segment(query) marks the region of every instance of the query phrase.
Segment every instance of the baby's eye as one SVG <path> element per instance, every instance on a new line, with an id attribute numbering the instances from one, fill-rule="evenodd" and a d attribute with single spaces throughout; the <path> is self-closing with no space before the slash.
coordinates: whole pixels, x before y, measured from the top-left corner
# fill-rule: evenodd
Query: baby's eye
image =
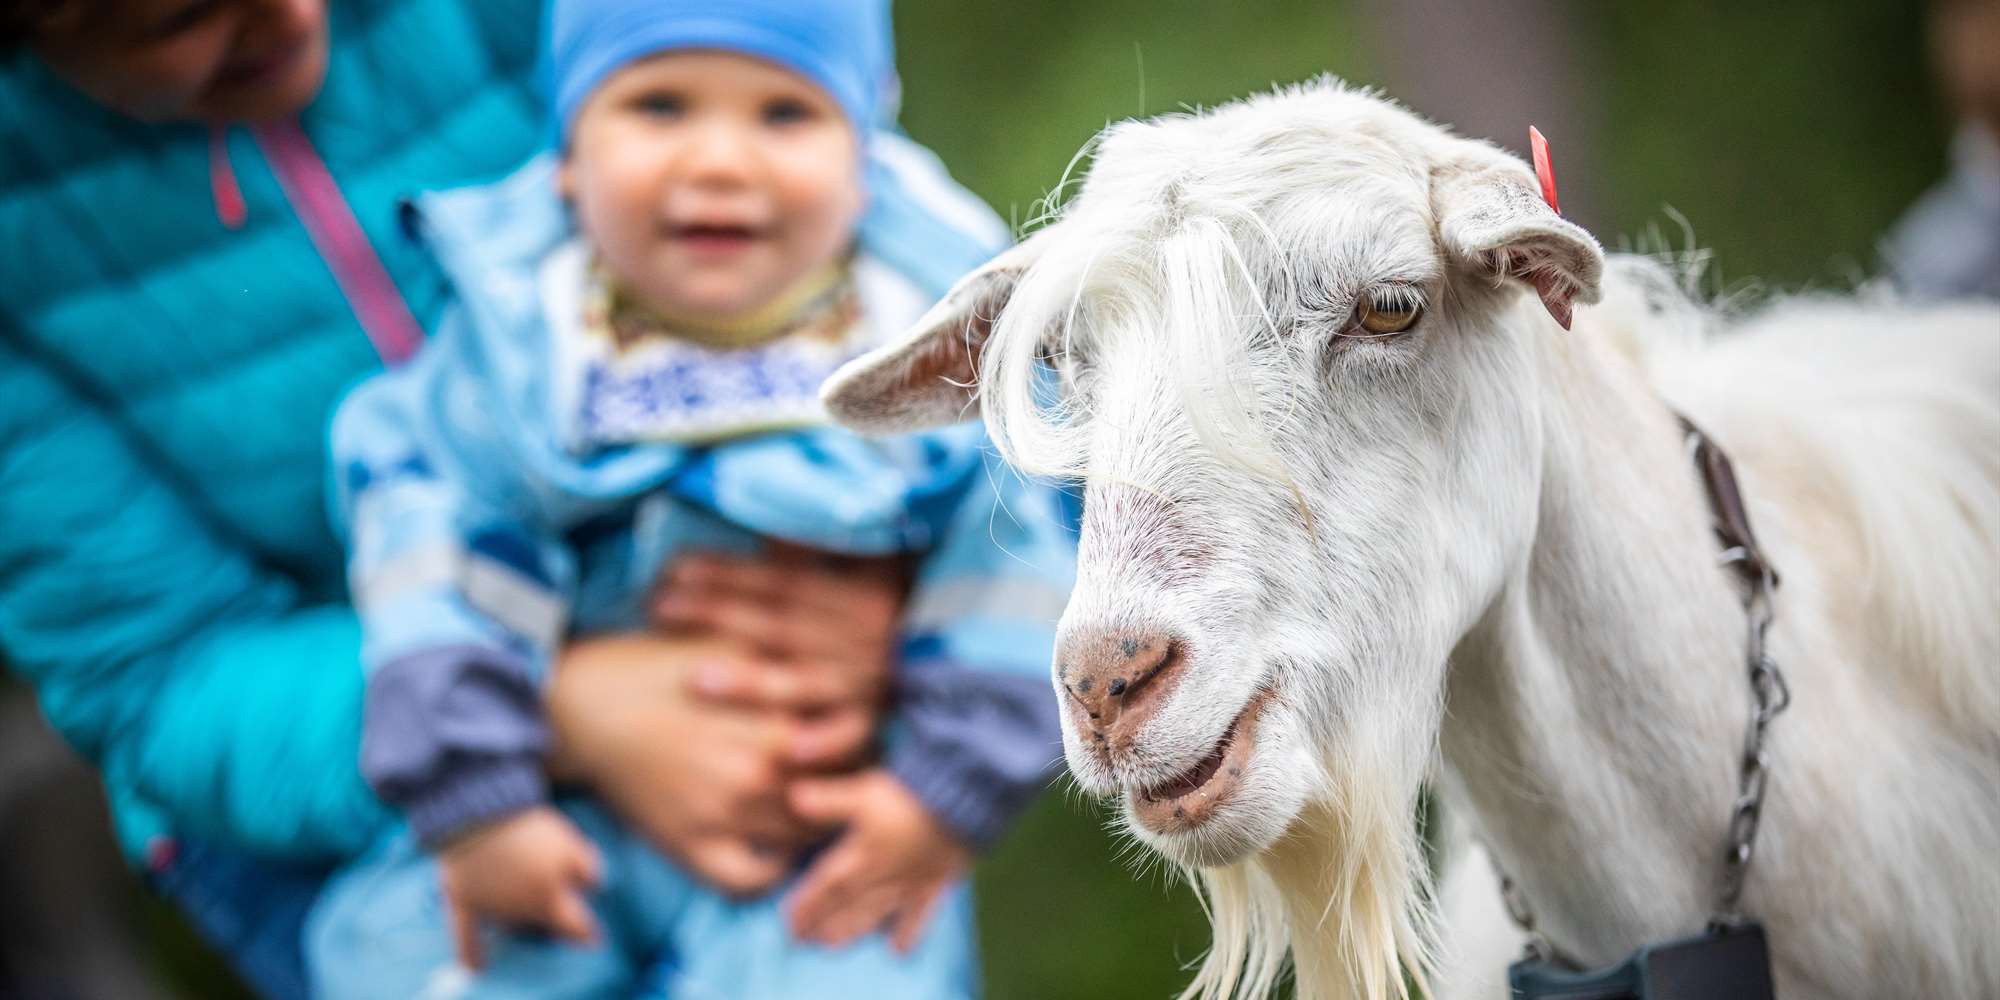
<path id="1" fill-rule="evenodd" d="M 632 100 L 631 105 L 632 109 L 644 115 L 659 118 L 676 118 L 685 111 L 686 101 L 679 95 L 668 92 L 648 92 L 639 95 Z"/>
<path id="2" fill-rule="evenodd" d="M 780 126 L 795 124 L 813 120 L 816 116 L 815 110 L 803 101 L 790 98 L 779 98 L 767 102 L 762 109 L 762 118 L 767 125 Z"/>

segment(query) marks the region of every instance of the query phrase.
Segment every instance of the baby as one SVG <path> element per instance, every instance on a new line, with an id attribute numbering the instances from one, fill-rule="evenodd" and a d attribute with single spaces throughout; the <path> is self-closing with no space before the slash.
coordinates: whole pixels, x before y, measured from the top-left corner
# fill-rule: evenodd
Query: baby
<path id="1" fill-rule="evenodd" d="M 883 0 L 766 0 L 732 3 L 555 0 L 549 61 L 561 149 L 492 187 L 423 197 L 411 220 L 450 277 L 456 304 L 415 361 L 361 385 L 336 414 L 332 446 L 369 681 L 362 770 L 410 828 L 331 882 L 307 929 L 315 993 L 333 998 L 430 995 L 945 996 L 975 992 L 963 892 L 946 888 L 1047 779 L 1059 751 L 1047 671 L 1052 626 L 1069 588 L 1074 558 L 1053 491 L 1019 481 L 990 460 L 977 427 L 871 442 L 824 425 L 816 389 L 837 365 L 905 328 L 960 275 L 997 250 L 1005 231 L 919 148 L 886 129 L 895 83 Z M 898 699 L 869 807 L 853 813 L 801 879 L 824 884 L 823 867 L 868 873 L 822 904 L 874 929 L 890 911 L 904 915 L 895 950 L 879 935 L 833 950 L 793 942 L 776 899 L 733 901 L 701 884 L 588 801 L 550 798 L 539 685 L 566 636 L 639 628 L 645 592 L 662 568 L 693 552 L 752 552 L 771 544 L 853 556 L 909 555 L 915 574 L 894 671 Z M 913 933 L 942 903 L 946 933 Z"/>

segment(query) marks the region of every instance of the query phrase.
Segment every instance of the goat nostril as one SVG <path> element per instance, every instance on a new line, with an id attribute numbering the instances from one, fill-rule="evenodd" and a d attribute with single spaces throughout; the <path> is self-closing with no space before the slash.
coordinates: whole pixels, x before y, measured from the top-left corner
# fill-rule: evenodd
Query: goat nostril
<path id="1" fill-rule="evenodd" d="M 1099 634 L 1077 637 L 1076 657 L 1057 661 L 1057 699 L 1066 702 L 1066 718 L 1073 719 L 1086 742 L 1109 744 L 1127 739 L 1122 731 L 1141 729 L 1163 701 L 1161 694 L 1172 686 L 1172 678 L 1184 655 L 1181 643 L 1169 634 Z"/>

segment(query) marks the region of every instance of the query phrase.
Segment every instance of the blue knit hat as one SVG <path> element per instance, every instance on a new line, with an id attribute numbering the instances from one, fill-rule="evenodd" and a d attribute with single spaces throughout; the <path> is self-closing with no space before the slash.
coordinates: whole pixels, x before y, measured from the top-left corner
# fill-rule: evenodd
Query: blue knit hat
<path id="1" fill-rule="evenodd" d="M 859 135 L 894 119 L 896 91 L 888 0 L 554 0 L 550 15 L 549 70 L 559 133 L 566 144 L 583 102 L 606 78 L 633 61 L 675 49 L 706 49 L 736 52 L 767 60 L 807 77 L 835 99 Z"/>

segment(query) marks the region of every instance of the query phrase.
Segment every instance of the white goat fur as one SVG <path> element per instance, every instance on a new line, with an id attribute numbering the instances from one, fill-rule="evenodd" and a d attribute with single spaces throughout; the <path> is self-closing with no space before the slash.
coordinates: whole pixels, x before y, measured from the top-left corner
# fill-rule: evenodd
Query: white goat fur
<path id="1" fill-rule="evenodd" d="M 1696 932 L 1712 911 L 1747 713 L 1741 593 L 1718 561 L 1710 511 L 1670 411 L 1691 415 L 1734 457 L 1757 531 L 1783 577 L 1770 647 L 1797 697 L 1771 731 L 1772 783 L 1743 908 L 1768 926 L 1779 993 L 1789 997 L 2000 997 L 2000 314 L 1989 308 L 1795 300 L 1738 324 L 1693 303 L 1664 268 L 1639 258 L 1603 258 L 1591 238 L 1542 207 L 1526 167 L 1487 145 L 1458 138 L 1374 96 L 1325 80 L 1201 113 L 1111 126 L 1082 188 L 1047 227 L 962 285 L 904 340 L 858 361 L 827 385 L 831 412 L 862 429 L 889 430 L 958 418 L 975 396 L 998 447 L 1021 469 L 1087 481 L 1079 580 L 1060 632 L 1165 624 L 1186 648 L 1184 675 L 1123 760 L 1100 763 L 1065 725 L 1069 764 L 1083 788 L 1105 794 L 1155 786 L 1200 761 L 1257 691 L 1272 691 L 1242 783 L 1198 830 L 1135 835 L 1204 881 L 1216 938 L 1190 994 L 1270 993 L 1290 951 L 1302 997 L 1396 997 L 1435 968 L 1430 900 L 1412 806 L 1431 775 L 1522 888 L 1552 939 L 1586 962 L 1611 963 L 1642 943 Z M 1335 337 L 1369 289 L 1426 303 L 1411 331 L 1379 342 Z M 1530 279 L 1558 305 L 1600 299 L 1565 334 L 1542 309 Z M 1063 372 L 1059 402 L 1035 374 L 1041 357 Z"/>

